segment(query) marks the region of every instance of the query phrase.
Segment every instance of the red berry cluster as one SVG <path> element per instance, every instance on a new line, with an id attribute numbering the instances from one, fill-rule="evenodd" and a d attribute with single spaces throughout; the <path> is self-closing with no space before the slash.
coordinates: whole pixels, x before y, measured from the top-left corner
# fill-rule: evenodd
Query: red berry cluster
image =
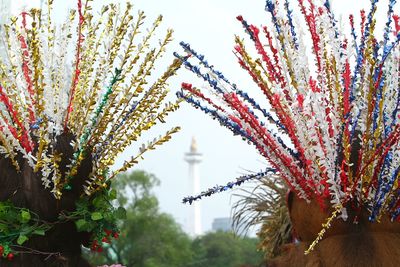
<path id="1" fill-rule="evenodd" d="M 111 244 L 111 238 L 118 239 L 119 235 L 119 233 L 105 228 L 103 234 L 102 232 L 99 238 L 94 240 L 92 243 L 91 249 L 92 251 L 101 253 L 103 251 L 102 244 L 103 243 Z"/>
<path id="2" fill-rule="evenodd" d="M 97 240 L 94 240 L 92 243 L 91 249 L 92 251 L 101 253 L 103 250 L 102 246 L 100 246 L 102 245 L 98 243 Z"/>
<path id="3" fill-rule="evenodd" d="M 10 252 L 5 253 L 5 249 L 4 247 L 0 245 L 0 255 L 2 255 L 2 257 L 7 259 L 11 261 L 14 258 L 14 254 Z M 10 249 L 6 249 L 7 252 Z"/>

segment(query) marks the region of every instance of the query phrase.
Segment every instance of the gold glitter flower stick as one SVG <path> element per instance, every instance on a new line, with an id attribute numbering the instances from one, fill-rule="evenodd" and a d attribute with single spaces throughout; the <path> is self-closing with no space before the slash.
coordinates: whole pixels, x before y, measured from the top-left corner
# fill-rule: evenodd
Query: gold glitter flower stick
<path id="1" fill-rule="evenodd" d="M 93 85 L 89 84 L 89 82 L 80 90 L 82 95 L 79 106 L 84 106 L 88 107 L 83 110 L 76 108 L 71 116 L 75 122 L 76 126 L 80 128 L 75 130 L 80 134 L 84 128 L 87 118 L 90 113 L 94 108 L 95 98 L 98 94 L 97 85 L 98 80 L 97 78 Z M 143 12 L 139 12 L 138 17 L 135 23 L 132 27 L 132 30 L 127 30 L 129 39 L 122 57 L 120 54 L 121 63 L 119 69 L 125 70 L 121 77 L 121 82 L 123 82 L 125 77 L 125 73 L 130 73 L 134 65 L 125 66 L 133 51 L 136 46 L 134 42 L 136 36 L 140 33 L 139 31 L 140 27 L 143 23 L 145 17 Z M 98 39 L 96 33 L 99 27 L 100 20 L 98 24 L 94 27 L 90 27 L 90 37 L 91 35 L 90 41 L 94 43 L 94 48 L 89 48 L 88 54 L 88 60 L 86 60 L 88 71 L 93 67 L 91 63 L 99 54 L 98 50 L 102 40 L 105 36 L 106 31 L 103 31 Z M 102 20 L 104 17 L 104 15 L 109 9 L 108 5 L 106 9 L 105 7 L 102 12 Z M 123 96 L 128 96 L 130 92 L 125 92 Z M 129 10 L 131 4 L 127 3 Z M 82 114 L 85 109 L 86 113 Z M 89 77 L 90 79 L 90 75 L 85 75 Z M 94 77 L 98 77 L 95 74 Z M 90 92 L 89 94 L 86 92 Z"/>
<path id="2" fill-rule="evenodd" d="M 173 134 L 177 133 L 181 128 L 179 127 L 175 127 L 170 130 L 163 136 L 161 136 L 157 139 L 156 137 L 153 141 L 147 143 L 147 145 L 142 145 L 139 150 L 140 150 L 139 154 L 133 157 L 129 161 L 125 161 L 122 167 L 115 171 L 111 173 L 107 179 L 105 178 L 107 177 L 106 173 L 108 173 L 108 169 L 109 168 L 105 169 L 89 179 L 86 186 L 84 186 L 84 192 L 89 196 L 101 189 L 108 186 L 110 180 L 114 178 L 117 174 L 125 171 L 132 167 L 138 163 L 140 159 L 143 159 L 143 154 L 148 151 L 156 149 L 157 146 L 160 146 L 167 142 L 171 139 Z"/>
<path id="3" fill-rule="evenodd" d="M 121 82 L 123 82 L 125 78 L 125 73 L 131 73 L 134 65 L 139 58 L 142 53 L 147 46 L 146 41 L 147 43 L 152 35 L 153 35 L 155 28 L 158 24 L 158 23 L 153 24 L 153 29 L 148 33 L 144 39 L 145 40 L 143 45 L 138 45 L 138 51 L 135 56 L 135 60 L 133 62 L 129 62 L 129 58 L 131 57 L 131 53 L 136 44 L 133 44 L 133 39 L 139 32 L 139 27 L 143 24 L 144 16 L 143 12 L 139 12 L 139 17 L 135 26 L 131 29 L 132 33 L 127 35 L 130 36 L 129 44 L 124 55 L 119 57 L 124 59 L 121 62 L 121 66 L 125 66 L 128 61 L 129 63 L 121 75 Z M 110 98 L 110 104 L 105 110 L 97 128 L 95 133 L 91 137 L 95 137 L 100 135 L 99 131 L 107 129 L 107 124 L 111 121 L 115 121 L 115 119 L 110 117 L 111 113 L 115 113 L 116 108 L 120 109 L 121 103 L 127 103 L 126 98 L 132 93 L 125 91 L 120 103 L 117 107 L 114 103 L 116 96 L 121 93 L 117 86 Z M 138 72 L 132 76 L 135 77 L 139 76 L 144 72 L 140 69 L 148 63 L 146 60 L 145 60 Z M 127 85 L 128 90 L 132 89 L 132 88 L 136 83 L 132 81 L 128 87 Z M 89 101 L 85 102 L 91 103 L 94 96 L 92 95 Z M 99 77 L 96 77 L 96 84 Z M 92 86 L 91 88 L 96 88 L 96 86 Z M 114 114 L 111 116 L 115 116 Z"/>
<path id="4" fill-rule="evenodd" d="M 83 29 L 85 22 L 85 18 L 83 14 L 82 7 L 82 1 L 78 0 L 78 17 L 79 21 L 78 26 L 78 32 L 75 57 L 75 70 L 73 76 L 71 87 L 69 95 L 69 103 L 67 108 L 65 121 L 64 124 L 64 129 L 66 132 L 68 125 L 68 121 L 73 107 L 73 103 L 75 94 L 75 91 L 79 81 L 80 71 L 80 63 L 82 55 L 81 56 L 82 50 L 82 45 L 84 41 L 83 30 Z M 85 3 L 88 4 L 88 1 Z"/>
<path id="5" fill-rule="evenodd" d="M 135 37 L 137 37 L 140 32 L 140 27 L 143 25 L 145 17 L 143 10 L 138 12 L 138 17 L 132 29 L 128 34 L 129 40 L 127 45 L 125 51 L 123 58 L 121 60 L 121 64 L 120 69 L 125 69 L 125 65 L 129 62 L 129 58 L 131 58 L 132 54 L 133 53 L 136 46 L 135 42 L 134 44 Z M 135 64 L 128 64 L 128 65 L 125 72 L 128 73 L 132 69 Z M 141 46 L 140 49 L 144 49 Z"/>
<path id="6" fill-rule="evenodd" d="M 104 21 L 108 12 L 110 17 L 115 15 L 108 5 L 102 8 L 100 19 L 97 22 L 93 23 L 89 19 L 86 23 L 88 24 L 88 32 L 86 35 L 86 42 L 85 51 L 82 56 L 81 73 L 82 76 L 79 83 L 74 101 L 74 105 L 85 108 L 73 109 L 71 112 L 71 119 L 72 123 L 69 123 L 69 127 L 78 135 L 81 135 L 87 124 L 89 122 L 88 117 L 94 111 L 97 97 L 98 98 L 102 87 L 101 83 L 107 70 L 106 61 L 100 54 L 102 50 L 108 50 L 108 48 L 104 47 L 105 40 L 110 34 L 111 27 L 108 25 L 104 27 Z M 93 65 L 92 63 L 99 59 L 100 62 L 98 67 L 93 69 Z"/>
<path id="7" fill-rule="evenodd" d="M 334 208 L 334 210 L 329 218 L 328 218 L 325 224 L 322 224 L 322 229 L 318 234 L 316 238 L 311 244 L 304 254 L 306 255 L 310 253 L 315 247 L 318 243 L 323 237 L 326 231 L 330 228 L 332 221 L 336 218 L 343 208 L 344 207 L 340 204 Z"/>
<path id="8" fill-rule="evenodd" d="M 8 155 L 11 160 L 13 165 L 17 171 L 18 173 L 20 170 L 20 168 L 18 163 L 16 160 L 16 155 L 12 149 L 12 147 L 7 140 L 6 136 L 3 135 L 2 131 L 0 131 L 0 153 L 3 154 Z M 0 129 L 2 128 L 0 125 Z"/>
<path id="9" fill-rule="evenodd" d="M 68 182 L 76 175 L 81 162 L 86 156 L 88 151 L 86 151 L 87 147 L 87 142 L 89 138 L 92 133 L 93 129 L 96 125 L 99 117 L 103 111 L 104 107 L 107 103 L 107 102 L 115 84 L 119 79 L 121 72 L 120 70 L 116 69 L 113 77 L 108 87 L 106 92 L 103 96 L 101 101 L 94 114 L 90 121 L 90 126 L 86 128 L 84 133 L 81 137 L 79 141 L 79 146 L 78 151 L 74 152 L 74 157 L 71 164 L 71 168 L 67 174 L 64 182 L 60 184 L 58 192 L 61 192 L 61 188 L 68 190 L 72 189 Z"/>
<path id="10" fill-rule="evenodd" d="M 173 62 L 155 84 L 152 85 L 150 90 L 146 92 L 144 97 L 139 101 L 141 102 L 131 104 L 129 110 L 127 104 L 124 108 L 120 115 L 116 120 L 116 124 L 108 134 L 102 141 L 100 146 L 101 150 L 101 155 L 106 155 L 117 153 L 130 145 L 133 140 L 128 140 L 125 142 L 121 142 L 124 136 L 126 136 L 128 132 L 134 131 L 135 133 L 133 136 L 135 141 L 139 135 L 137 129 L 140 118 L 147 118 L 143 115 L 150 112 L 149 102 L 159 99 L 162 101 L 163 97 L 155 97 L 155 91 L 162 95 L 162 91 L 160 91 L 160 86 L 165 86 L 168 79 L 176 74 L 182 63 L 178 60 L 174 60 Z M 170 110 L 165 110 L 165 113 L 160 116 L 165 117 Z M 99 143 L 99 140 L 97 140 L 92 144 Z M 157 104 L 158 109 L 161 103 Z"/>
<path id="11" fill-rule="evenodd" d="M 133 157 L 128 161 L 125 162 L 122 167 L 115 171 L 110 175 L 109 179 L 113 179 L 118 173 L 123 172 L 127 170 L 137 164 L 140 159 L 143 159 L 143 154 L 148 151 L 156 149 L 156 147 L 162 145 L 167 142 L 171 139 L 173 134 L 177 133 L 182 128 L 178 127 L 175 127 L 170 130 L 163 136 L 160 136 L 157 140 L 157 138 L 152 141 L 148 142 L 146 146 L 143 144 L 138 155 Z"/>
<path id="12" fill-rule="evenodd" d="M 118 107 L 116 110 L 119 114 L 117 117 L 116 122 L 120 122 L 115 126 L 121 125 L 122 122 L 125 125 L 129 125 L 129 123 L 126 119 L 130 112 L 127 109 L 132 106 L 131 102 L 134 97 L 138 96 L 138 90 L 143 92 L 142 88 L 147 82 L 146 77 L 150 76 L 155 64 L 156 60 L 162 56 L 166 46 L 172 41 L 172 30 L 168 30 L 166 35 L 164 39 L 159 48 L 157 53 L 152 49 L 146 56 L 143 63 L 140 66 L 137 76 L 132 80 L 130 85 L 124 90 L 124 95 L 127 99 L 124 103 L 124 107 Z M 164 83 L 168 78 L 174 74 L 181 64 L 176 63 L 170 66 L 168 70 L 163 76 L 163 78 L 160 78 L 157 83 L 152 86 L 144 95 L 159 99 L 160 102 L 164 99 L 152 94 L 159 89 L 158 84 Z M 106 130 L 107 128 L 105 124 L 110 120 L 109 116 L 115 116 L 115 109 L 113 112 L 110 105 L 99 123 L 99 128 L 98 126 L 97 131 L 92 137 L 102 136 L 101 130 Z M 142 111 L 142 105 L 147 105 L 147 97 L 144 97 L 139 103 L 136 109 Z M 131 86 L 136 86 L 136 89 L 133 94 L 129 94 L 129 90 L 133 87 Z M 116 129 L 112 129 L 108 134 L 114 133 Z M 93 140 L 95 144 L 98 140 Z M 174 65 L 179 64 L 178 68 Z M 118 132 L 123 133 L 123 131 L 121 130 Z M 165 78 L 165 74 L 169 75 Z M 118 110 L 122 108 L 122 112 Z M 133 118 L 137 116 L 133 116 Z"/>

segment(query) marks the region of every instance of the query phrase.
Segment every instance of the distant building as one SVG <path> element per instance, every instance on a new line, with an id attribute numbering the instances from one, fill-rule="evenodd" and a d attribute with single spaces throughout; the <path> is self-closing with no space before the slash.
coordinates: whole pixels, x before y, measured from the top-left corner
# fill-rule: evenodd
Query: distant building
<path id="1" fill-rule="evenodd" d="M 228 232 L 233 231 L 232 226 L 232 219 L 228 217 L 223 217 L 225 218 L 216 218 L 213 220 L 212 227 L 212 231 L 216 232 L 217 231 L 221 231 Z"/>

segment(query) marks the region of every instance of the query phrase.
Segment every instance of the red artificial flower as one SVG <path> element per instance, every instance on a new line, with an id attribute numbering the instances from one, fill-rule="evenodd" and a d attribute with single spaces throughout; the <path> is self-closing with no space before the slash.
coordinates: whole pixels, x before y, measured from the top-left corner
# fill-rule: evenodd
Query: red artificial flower
<path id="1" fill-rule="evenodd" d="M 9 253 L 7 256 L 7 259 L 11 261 L 12 259 L 13 261 L 14 255 L 13 253 Z"/>
<path id="2" fill-rule="evenodd" d="M 112 234 L 112 231 L 107 229 L 104 229 L 104 231 L 108 237 L 109 236 Z"/>

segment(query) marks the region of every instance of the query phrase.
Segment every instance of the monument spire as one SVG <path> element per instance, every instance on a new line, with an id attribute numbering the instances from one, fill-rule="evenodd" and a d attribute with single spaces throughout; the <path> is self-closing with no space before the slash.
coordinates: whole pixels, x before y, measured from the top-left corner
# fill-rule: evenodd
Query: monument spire
<path id="1" fill-rule="evenodd" d="M 185 160 L 189 165 L 189 174 L 188 172 L 189 184 L 191 193 L 196 194 L 200 192 L 200 179 L 198 166 L 202 159 L 202 154 L 198 152 L 198 148 L 197 143 L 195 137 L 193 137 L 190 148 L 190 152 L 185 154 Z M 194 237 L 202 234 L 201 219 L 201 210 L 200 203 L 196 202 L 190 210 L 188 221 L 188 231 L 191 236 Z"/>

